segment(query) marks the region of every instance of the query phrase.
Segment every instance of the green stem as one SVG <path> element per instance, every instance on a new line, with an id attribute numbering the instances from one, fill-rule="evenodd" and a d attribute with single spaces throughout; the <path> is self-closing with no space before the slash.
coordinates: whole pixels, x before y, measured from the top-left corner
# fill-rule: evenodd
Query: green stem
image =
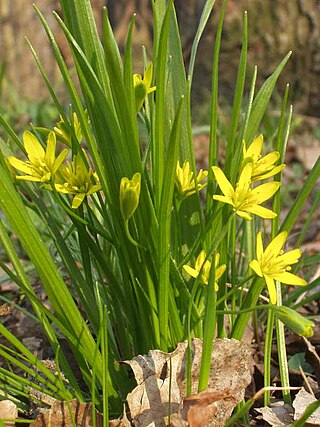
<path id="1" fill-rule="evenodd" d="M 231 282 L 232 286 L 235 286 L 236 282 L 237 273 L 236 268 L 236 216 L 234 216 L 230 224 L 229 231 L 229 238 L 230 252 L 231 272 Z M 231 309 L 235 311 L 236 305 L 237 296 L 235 293 L 232 295 L 231 304 Z M 234 323 L 235 319 L 235 318 L 232 314 L 231 319 L 231 328 Z"/>
<path id="2" fill-rule="evenodd" d="M 256 306 L 259 297 L 263 289 L 265 284 L 264 279 L 260 278 L 256 278 L 254 282 L 251 285 L 247 295 L 245 298 L 240 310 L 244 310 L 252 308 Z M 240 314 L 236 319 L 235 323 L 231 331 L 231 337 L 236 339 L 241 340 L 242 337 L 252 314 L 249 310 L 249 312 L 245 312 Z"/>
<path id="3" fill-rule="evenodd" d="M 284 325 L 281 321 L 277 319 L 276 322 L 277 346 L 278 350 L 279 366 L 280 372 L 281 386 L 285 388 L 282 393 L 283 393 L 283 399 L 286 404 L 291 404 L 291 399 L 289 387 L 290 387 L 289 378 L 289 372 L 287 360 L 287 356 L 285 338 Z M 281 286 L 280 282 L 276 282 L 277 298 L 277 306 L 282 306 L 282 299 Z"/>
<path id="4" fill-rule="evenodd" d="M 130 242 L 131 243 L 135 246 L 135 247 L 145 249 L 146 251 L 146 248 L 145 248 L 141 245 L 135 240 L 133 238 L 131 235 L 129 228 L 129 220 L 125 220 L 124 222 L 125 232 L 126 236 Z"/>
<path id="5" fill-rule="evenodd" d="M 198 392 L 205 390 L 207 388 L 210 372 L 212 353 L 216 322 L 216 315 L 215 304 L 216 300 L 215 281 L 215 251 L 213 255 L 212 267 L 210 273 L 209 282 L 206 288 L 205 315 L 204 319 L 203 332 L 203 343 L 201 363 L 199 381 L 198 388 Z"/>
<path id="6" fill-rule="evenodd" d="M 264 360 L 264 387 L 269 387 L 271 382 L 271 368 L 270 364 L 271 358 L 272 343 L 275 315 L 274 310 L 268 310 L 268 317 L 266 335 L 265 341 Z M 270 401 L 270 390 L 266 389 L 264 393 L 264 405 L 269 407 Z"/>

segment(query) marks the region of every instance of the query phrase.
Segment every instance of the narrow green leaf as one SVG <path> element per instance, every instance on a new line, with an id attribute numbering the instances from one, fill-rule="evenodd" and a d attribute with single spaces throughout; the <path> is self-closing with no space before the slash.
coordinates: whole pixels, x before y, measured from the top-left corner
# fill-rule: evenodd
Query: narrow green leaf
<path id="1" fill-rule="evenodd" d="M 289 52 L 281 62 L 278 66 L 274 72 L 265 82 L 258 93 L 253 103 L 252 110 L 247 130 L 244 136 L 244 138 L 247 144 L 250 144 L 257 132 L 264 114 L 276 83 L 278 78 L 280 74 L 290 57 L 292 52 Z"/>
<path id="2" fill-rule="evenodd" d="M 173 125 L 166 158 L 166 165 L 161 196 L 159 216 L 159 247 L 158 251 L 159 255 L 158 263 L 159 277 L 159 323 L 161 348 L 165 351 L 168 349 L 168 325 L 169 303 L 170 271 L 170 250 L 171 228 L 171 215 L 172 203 L 175 179 L 176 163 L 177 163 L 180 137 L 180 125 L 183 102 L 182 97 Z"/>

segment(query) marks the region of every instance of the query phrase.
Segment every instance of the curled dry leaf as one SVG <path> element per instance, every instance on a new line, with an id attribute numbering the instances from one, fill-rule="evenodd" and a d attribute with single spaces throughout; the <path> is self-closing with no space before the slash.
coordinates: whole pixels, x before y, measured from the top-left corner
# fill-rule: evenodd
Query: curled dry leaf
<path id="1" fill-rule="evenodd" d="M 0 316 L 5 316 L 9 314 L 11 314 L 11 306 L 9 304 L 5 303 L 5 304 L 0 305 Z"/>
<path id="2" fill-rule="evenodd" d="M 72 400 L 69 402 L 70 410 L 66 402 L 55 400 L 51 402 L 51 408 L 47 409 L 41 408 L 38 415 L 35 420 L 33 427 L 45 427 L 49 426 L 56 427 L 72 427 L 72 418 L 73 416 L 76 426 L 87 427 L 93 427 L 92 407 L 91 403 L 81 403 L 76 400 Z M 103 427 L 103 419 L 101 414 L 97 413 L 95 414 L 96 422 L 96 427 Z M 70 413 L 72 413 L 72 417 Z"/>
<path id="3" fill-rule="evenodd" d="M 229 406 L 228 401 L 233 400 L 235 406 L 237 403 L 232 394 L 227 390 L 223 392 L 218 392 L 211 389 L 207 389 L 199 393 L 191 395 L 185 398 L 178 413 L 172 416 L 170 425 L 167 427 L 202 427 L 208 425 L 218 425 L 216 424 L 208 424 L 214 417 L 217 413 L 219 408 L 223 407 L 225 403 L 227 407 Z"/>
<path id="4" fill-rule="evenodd" d="M 293 406 L 295 410 L 294 416 L 294 420 L 298 420 L 303 414 L 307 407 L 312 403 L 317 401 L 317 400 L 313 395 L 309 393 L 303 388 L 297 393 L 297 394 L 294 401 L 293 402 Z M 320 425 L 320 408 L 318 408 L 307 420 L 308 424 L 318 426 Z"/>
<path id="5" fill-rule="evenodd" d="M 272 404 L 268 407 L 256 408 L 256 411 L 262 414 L 262 419 L 266 422 L 273 427 L 281 427 L 279 426 L 285 427 L 290 426 L 293 422 L 293 410 L 292 405 L 286 404 L 282 401 L 277 401 Z"/>
<path id="6" fill-rule="evenodd" d="M 0 401 L 0 420 L 5 419 L 9 420 L 10 419 L 14 420 L 14 419 L 18 418 L 18 407 L 12 401 L 8 400 L 4 400 Z M 4 423 L 4 426 L 7 427 L 14 426 L 16 422 L 10 422 L 8 421 Z"/>
<path id="7" fill-rule="evenodd" d="M 126 362 L 133 370 L 138 385 L 127 397 L 131 418 L 134 426 L 141 427 L 166 426 L 169 421 L 169 411 L 174 421 L 174 414 L 180 414 L 175 420 L 175 426 L 186 425 L 181 423 L 192 421 L 191 426 L 196 427 L 200 425 L 196 418 L 195 413 L 200 411 L 200 416 L 205 417 L 205 412 L 210 412 L 210 417 L 200 426 L 223 426 L 231 414 L 236 404 L 244 398 L 244 393 L 251 380 L 251 372 L 252 360 L 249 347 L 242 342 L 232 339 L 217 339 L 214 343 L 212 353 L 210 375 L 208 388 L 205 392 L 197 394 L 202 352 L 202 339 L 192 339 L 192 365 L 191 372 L 193 396 L 186 398 L 186 374 L 187 342 L 180 343 L 172 353 L 167 353 L 157 350 L 150 351 L 148 355 L 138 356 L 131 360 Z"/>

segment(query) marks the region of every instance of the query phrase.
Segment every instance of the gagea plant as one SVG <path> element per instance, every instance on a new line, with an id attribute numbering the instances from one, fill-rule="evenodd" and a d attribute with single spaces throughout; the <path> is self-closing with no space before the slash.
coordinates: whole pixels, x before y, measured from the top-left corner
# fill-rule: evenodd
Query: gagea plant
<path id="1" fill-rule="evenodd" d="M 247 14 L 243 19 L 243 38 L 225 159 L 221 168 L 218 132 L 218 64 L 225 3 L 222 10 L 212 55 L 212 92 L 208 170 L 197 170 L 194 157 L 190 99 L 197 48 L 216 1 L 206 0 L 193 45 L 189 69 L 184 66 L 178 25 L 173 0 L 152 0 L 154 21 L 153 50 L 144 53 L 144 70 L 133 70 L 131 46 L 134 37 L 135 15 L 131 19 L 124 55 L 120 53 L 105 9 L 103 13 L 103 35 L 99 39 L 89 0 L 61 0 L 62 16 L 54 14 L 69 44 L 80 86 L 78 91 L 48 24 L 36 5 L 35 10 L 45 29 L 70 98 L 69 113 L 62 105 L 31 45 L 32 52 L 57 109 L 58 122 L 47 129 L 33 127 L 25 131 L 22 142 L 3 116 L 0 121 L 8 136 L 8 145 L 15 148 L 10 156 L 5 150 L 0 157 L 0 204 L 3 214 L 0 224 L 0 237 L 9 261 L 6 271 L 29 300 L 53 350 L 59 375 L 55 375 L 0 323 L 0 332 L 9 344 L 0 346 L 0 353 L 9 366 L 0 368 L 0 398 L 8 398 L 17 403 L 21 412 L 27 412 L 26 389 L 38 381 L 42 392 L 68 402 L 75 398 L 80 402 L 90 402 L 103 416 L 105 426 L 110 416 L 120 415 L 127 394 L 134 386 L 134 382 L 121 362 L 154 349 L 171 352 L 179 343 L 196 337 L 203 339 L 203 354 L 199 382 L 199 392 L 207 388 L 214 337 L 231 337 L 240 340 L 253 314 L 268 325 L 266 334 L 265 385 L 270 385 L 270 351 L 273 332 L 276 327 L 282 386 L 289 387 L 283 322 L 297 334 L 312 335 L 312 321 L 301 317 L 294 311 L 295 303 L 315 285 L 306 281 L 301 266 L 302 252 L 289 241 L 290 232 L 319 175 L 320 164 L 318 160 L 284 220 L 280 220 L 282 174 L 292 111 L 287 109 L 288 86 L 285 90 L 275 140 L 266 145 L 259 128 L 279 75 L 290 57 L 290 52 L 260 89 L 255 87 L 256 69 L 249 90 L 245 92 L 247 45 Z M 8 235 L 8 228 L 15 233 L 48 298 L 46 305 L 37 297 L 26 269 Z M 61 337 L 67 340 L 78 368 L 76 373 L 60 344 Z M 15 365 L 29 374 L 22 382 L 14 371 Z M 41 231 L 34 226 L 34 217 L 41 226 Z M 284 395 L 289 399 L 289 391 L 285 388 Z"/>

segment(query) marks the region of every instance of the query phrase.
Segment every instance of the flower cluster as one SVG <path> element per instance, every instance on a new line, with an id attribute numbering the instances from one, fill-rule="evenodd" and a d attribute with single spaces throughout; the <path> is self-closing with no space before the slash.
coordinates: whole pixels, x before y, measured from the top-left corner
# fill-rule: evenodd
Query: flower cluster
<path id="1" fill-rule="evenodd" d="M 203 285 L 207 285 L 209 280 L 212 262 L 207 259 L 206 251 L 201 251 L 196 260 L 195 265 L 195 269 L 187 265 L 183 266 L 184 270 L 192 277 L 196 278 L 200 275 L 200 283 Z M 217 292 L 218 288 L 217 280 L 219 280 L 224 273 L 227 265 L 223 264 L 219 266 L 220 254 L 217 253 L 215 256 L 215 289 Z"/>
<path id="2" fill-rule="evenodd" d="M 73 195 L 72 208 L 77 209 L 82 203 L 86 197 L 101 189 L 97 176 L 92 170 L 89 164 L 89 161 L 84 150 L 79 151 L 71 160 L 64 163 L 70 151 L 66 148 L 64 148 L 56 158 L 56 135 L 65 144 L 71 148 L 71 138 L 65 123 L 62 118 L 55 128 L 55 132 L 49 132 L 45 149 L 37 137 L 28 131 L 24 132 L 23 137 L 23 142 L 28 159 L 24 161 L 12 156 L 7 159 L 10 165 L 19 171 L 24 173 L 24 175 L 17 175 L 16 179 L 43 183 L 42 187 L 49 190 L 54 190 L 60 193 Z M 75 112 L 72 119 L 76 135 L 80 142 L 82 136 L 82 130 Z"/>
<path id="3" fill-rule="evenodd" d="M 197 187 L 198 191 L 199 191 L 205 187 L 208 183 L 200 183 L 208 176 L 208 172 L 201 169 L 196 177 L 194 177 L 194 173 L 191 170 L 189 161 L 184 161 L 182 168 L 178 160 L 176 168 L 176 173 L 175 184 L 178 196 L 178 198 L 182 200 L 195 193 Z"/>
<path id="4" fill-rule="evenodd" d="M 212 170 L 222 194 L 213 195 L 214 200 L 231 205 L 236 215 L 250 222 L 253 214 L 266 219 L 272 219 L 276 217 L 276 213 L 260 204 L 270 199 L 278 190 L 282 183 L 275 181 L 254 185 L 258 181 L 273 177 L 282 171 L 285 166 L 284 164 L 277 165 L 280 155 L 276 150 L 264 156 L 261 155 L 263 143 L 263 135 L 258 135 L 247 149 L 245 142 L 243 142 L 243 157 L 238 179 L 234 187 L 219 167 L 213 165 Z M 268 289 L 271 304 L 276 304 L 276 280 L 285 284 L 302 286 L 306 285 L 305 280 L 291 273 L 291 265 L 297 263 L 301 255 L 300 249 L 292 250 L 284 254 L 282 249 L 288 235 L 284 231 L 274 238 L 264 251 L 261 231 L 257 236 L 256 259 L 251 261 L 250 268 L 259 276 L 264 278 Z M 176 187 L 179 198 L 183 199 L 196 192 L 196 185 L 199 191 L 207 184 L 201 184 L 202 180 L 207 176 L 207 172 L 200 170 L 198 176 L 194 178 L 188 161 L 184 163 L 182 168 L 178 162 L 176 173 Z M 200 275 L 201 284 L 207 284 L 210 272 L 211 262 L 207 260 L 205 252 L 201 251 L 195 263 L 195 269 L 185 264 L 183 268 L 191 276 L 196 278 Z M 218 267 L 219 257 L 217 254 L 215 261 L 216 269 L 215 277 L 217 281 L 225 271 L 226 265 Z M 218 289 L 217 282 L 214 287 Z"/>

